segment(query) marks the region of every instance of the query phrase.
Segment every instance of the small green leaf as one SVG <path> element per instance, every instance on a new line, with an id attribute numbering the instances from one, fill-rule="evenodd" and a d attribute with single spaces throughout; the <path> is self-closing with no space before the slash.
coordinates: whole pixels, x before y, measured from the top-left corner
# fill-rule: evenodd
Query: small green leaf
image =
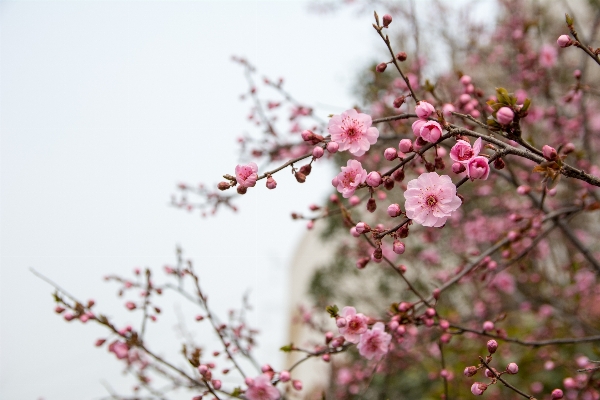
<path id="1" fill-rule="evenodd" d="M 522 112 L 526 112 L 530 106 L 531 105 L 531 101 L 528 97 L 527 99 L 525 99 L 523 106 L 521 109 Z"/>
<path id="2" fill-rule="evenodd" d="M 293 344 L 294 343 L 290 343 L 289 345 L 282 346 L 280 349 L 280 351 L 286 352 L 290 352 L 294 349 Z"/>
<path id="3" fill-rule="evenodd" d="M 326 309 L 327 313 L 331 316 L 329 317 L 335 318 L 338 316 L 339 308 L 338 309 L 337 305 L 330 305 L 332 306 L 327 306 Z"/>

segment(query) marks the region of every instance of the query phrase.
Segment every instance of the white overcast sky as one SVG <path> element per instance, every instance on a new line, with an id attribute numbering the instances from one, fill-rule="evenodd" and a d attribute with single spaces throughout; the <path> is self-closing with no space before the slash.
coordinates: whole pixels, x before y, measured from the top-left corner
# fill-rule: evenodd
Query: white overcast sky
<path id="1" fill-rule="evenodd" d="M 278 175 L 279 188 L 269 192 L 261 185 L 238 202 L 241 212 L 234 216 L 228 210 L 209 220 L 167 206 L 176 182 L 216 184 L 223 173 L 232 173 L 237 161 L 236 137 L 246 130 L 248 105 L 237 100 L 246 87 L 241 68 L 229 60 L 234 54 L 248 57 L 262 72 L 273 77 L 285 76 L 288 89 L 299 99 L 317 105 L 321 117 L 353 106 L 351 87 L 357 74 L 375 55 L 380 44 L 371 26 L 371 14 L 359 17 L 349 12 L 323 16 L 307 12 L 307 2 L 293 1 L 146 2 L 5 2 L 0 3 L 1 267 L 0 272 L 0 398 L 9 399 L 82 400 L 107 396 L 103 381 L 125 394 L 129 386 L 116 359 L 92 343 L 105 332 L 95 324 L 66 323 L 52 312 L 51 288 L 28 271 L 32 266 L 83 300 L 95 298 L 99 308 L 123 324 L 135 321 L 115 298 L 116 286 L 104 283 L 101 277 L 110 273 L 129 274 L 134 266 L 160 267 L 173 262 L 175 245 L 179 244 L 196 263 L 214 308 L 223 315 L 227 309 L 238 306 L 243 293 L 250 288 L 255 311 L 251 321 L 263 331 L 259 356 L 263 361 L 282 366 L 277 349 L 285 343 L 287 329 L 286 268 L 305 225 L 290 221 L 290 211 L 304 211 L 309 203 L 326 195 L 331 177 L 329 168 L 317 168 L 301 188 L 289 173 Z M 192 332 L 200 332 L 192 320 L 195 313 L 179 300 L 168 299 L 163 324 L 151 326 L 150 336 L 165 355 L 180 350 L 173 336 L 178 308 Z"/>

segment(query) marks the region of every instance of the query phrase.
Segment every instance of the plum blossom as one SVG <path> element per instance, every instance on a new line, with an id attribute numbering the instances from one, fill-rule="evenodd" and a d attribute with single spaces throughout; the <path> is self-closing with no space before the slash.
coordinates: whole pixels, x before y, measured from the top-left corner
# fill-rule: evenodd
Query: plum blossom
<path id="1" fill-rule="evenodd" d="M 332 183 L 343 196 L 344 198 L 348 198 L 352 196 L 358 186 L 366 181 L 367 175 L 367 171 L 363 169 L 361 163 L 356 160 L 348 160 L 346 167 L 341 167 L 341 171 L 332 181 Z"/>
<path id="2" fill-rule="evenodd" d="M 442 135 L 442 128 L 438 122 L 432 121 L 428 121 L 420 128 L 420 137 L 424 140 L 428 142 L 434 143 L 438 141 Z"/>
<path id="3" fill-rule="evenodd" d="M 367 318 L 361 313 L 356 314 L 356 308 L 347 306 L 343 308 L 341 318 L 345 320 L 346 322 L 345 326 L 339 328 L 339 331 L 344 337 L 348 342 L 355 343 L 359 342 L 360 335 L 366 332 L 368 328 L 367 323 Z"/>
<path id="4" fill-rule="evenodd" d="M 268 374 L 264 374 L 254 379 L 252 383 L 246 391 L 246 396 L 248 400 L 276 400 L 280 398 L 280 392 L 272 385 Z"/>
<path id="5" fill-rule="evenodd" d="M 384 356 L 388 351 L 389 346 L 392 336 L 385 332 L 385 326 L 382 322 L 378 322 L 373 325 L 372 329 L 367 331 L 360 336 L 360 341 L 357 347 L 360 354 L 370 360 L 375 358 L 377 360 Z"/>
<path id="6" fill-rule="evenodd" d="M 419 177 L 408 182 L 407 189 L 404 194 L 406 200 L 405 207 L 407 217 L 424 226 L 433 227 L 440 227 L 444 225 L 453 212 L 457 210 L 462 203 L 460 199 L 456 194 L 456 187 L 452 182 L 449 176 L 445 175 L 439 176 L 436 172 L 422 173 Z"/>
<path id="7" fill-rule="evenodd" d="M 254 187 L 258 178 L 257 171 L 258 173 L 258 168 L 256 163 L 251 162 L 246 165 L 237 165 L 235 169 L 236 179 L 238 184 L 243 187 Z"/>
<path id="8" fill-rule="evenodd" d="M 542 46 L 540 52 L 540 56 L 539 61 L 543 68 L 549 68 L 553 67 L 556 63 L 557 59 L 557 51 L 555 47 L 548 44 Z"/>
<path id="9" fill-rule="evenodd" d="M 362 156 L 370 147 L 370 145 L 375 144 L 379 135 L 378 128 L 371 127 L 372 123 L 371 116 L 362 113 L 358 113 L 355 109 L 351 109 L 344 112 L 340 115 L 333 116 L 329 121 L 328 128 L 332 141 L 338 143 L 340 151 L 349 150 L 354 156 Z"/>
<path id="10" fill-rule="evenodd" d="M 429 103 L 425 101 L 420 101 L 417 105 L 415 111 L 417 115 L 419 118 L 424 119 L 429 118 L 430 115 L 434 112 L 435 112 L 435 108 Z"/>
<path id="11" fill-rule="evenodd" d="M 120 341 L 116 341 L 112 343 L 111 343 L 108 348 L 109 351 L 114 353 L 118 359 L 123 359 L 127 357 L 128 355 L 129 349 L 126 343 Z"/>
<path id="12" fill-rule="evenodd" d="M 482 156 L 473 157 L 469 162 L 466 167 L 468 176 L 471 180 L 478 179 L 486 180 L 489 176 L 490 168 L 488 163 L 488 159 Z"/>
<path id="13" fill-rule="evenodd" d="M 470 160 L 479 155 L 482 145 L 482 139 L 478 138 L 474 144 L 472 148 L 470 143 L 464 140 L 458 140 L 456 144 L 452 148 L 450 152 L 450 158 L 454 161 L 463 164 L 468 164 Z"/>

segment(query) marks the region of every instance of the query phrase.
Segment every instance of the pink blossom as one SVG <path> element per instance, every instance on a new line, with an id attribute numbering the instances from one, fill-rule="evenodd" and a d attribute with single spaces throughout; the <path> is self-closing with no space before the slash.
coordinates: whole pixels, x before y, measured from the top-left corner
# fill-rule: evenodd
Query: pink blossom
<path id="1" fill-rule="evenodd" d="M 496 116 L 496 120 L 502 125 L 507 125 L 509 124 L 513 121 L 514 117 L 514 113 L 510 108 L 506 107 L 501 107 L 497 112 Z"/>
<path id="2" fill-rule="evenodd" d="M 518 373 L 518 369 L 519 369 L 517 364 L 515 363 L 509 363 L 506 370 L 510 374 L 514 374 Z"/>
<path id="3" fill-rule="evenodd" d="M 412 143 L 410 139 L 402 139 L 399 143 L 399 150 L 403 153 L 408 153 L 412 151 L 413 149 Z"/>
<path id="4" fill-rule="evenodd" d="M 397 152 L 395 148 L 389 147 L 391 148 L 387 148 L 384 152 L 384 156 L 386 160 L 391 161 L 392 161 L 397 158 Z"/>
<path id="5" fill-rule="evenodd" d="M 123 359 L 127 357 L 129 349 L 126 343 L 120 341 L 116 341 L 112 343 L 111 343 L 108 348 L 109 351 L 114 353 L 118 359 Z"/>
<path id="6" fill-rule="evenodd" d="M 422 119 L 430 118 L 429 117 L 430 115 L 435 112 L 435 108 L 429 103 L 425 101 L 420 101 L 417 105 L 415 111 L 418 117 Z"/>
<path id="7" fill-rule="evenodd" d="M 557 45 L 562 48 L 568 47 L 568 46 L 572 45 L 572 42 L 569 36 L 567 35 L 560 35 L 558 39 L 557 40 Z"/>
<path id="8" fill-rule="evenodd" d="M 360 313 L 357 315 L 355 307 L 343 307 L 342 314 L 342 318 L 346 320 L 346 325 L 339 328 L 339 332 L 344 336 L 345 340 L 352 343 L 357 343 L 359 340 L 359 336 L 367 331 L 368 328 L 367 323 L 367 317 Z"/>
<path id="9" fill-rule="evenodd" d="M 370 147 L 370 145 L 375 144 L 379 135 L 378 129 L 372 126 L 372 118 L 368 114 L 358 113 L 355 109 L 350 109 L 340 115 L 336 115 L 331 118 L 328 125 L 328 130 L 333 141 L 339 144 L 339 150 L 343 151 L 348 150 L 355 156 L 362 156 Z"/>
<path id="10" fill-rule="evenodd" d="M 393 218 L 393 217 L 397 217 L 401 212 L 400 206 L 397 204 L 395 203 L 388 206 L 387 211 L 388 215 Z"/>
<path id="11" fill-rule="evenodd" d="M 381 176 L 378 172 L 374 171 L 372 171 L 367 175 L 366 182 L 369 186 L 373 187 L 377 187 L 381 184 L 382 180 Z"/>
<path id="12" fill-rule="evenodd" d="M 456 111 L 455 110 L 455 107 L 451 104 L 449 103 L 447 103 L 443 105 L 442 109 L 443 115 L 447 118 L 452 116 L 452 112 Z"/>
<path id="13" fill-rule="evenodd" d="M 412 123 L 412 129 L 415 136 L 420 137 L 421 135 L 421 128 L 428 122 L 427 120 L 419 119 Z"/>
<path id="14" fill-rule="evenodd" d="M 488 163 L 488 159 L 482 156 L 479 156 L 472 158 L 466 166 L 468 175 L 471 180 L 478 179 L 486 180 L 489 176 L 490 168 Z"/>
<path id="15" fill-rule="evenodd" d="M 238 184 L 243 187 L 254 187 L 256 183 L 258 176 L 257 174 L 258 170 L 257 164 L 251 162 L 246 165 L 237 165 L 235 169 L 236 179 Z"/>
<path id="16" fill-rule="evenodd" d="M 458 140 L 456 144 L 452 148 L 450 152 L 450 157 L 453 161 L 461 163 L 466 164 L 480 153 L 482 145 L 482 139 L 478 138 L 474 143 L 473 147 L 466 141 L 462 140 Z"/>
<path id="17" fill-rule="evenodd" d="M 478 382 L 475 382 L 471 387 L 471 391 L 473 394 L 478 396 L 483 394 L 484 392 L 487 388 L 487 384 Z"/>
<path id="18" fill-rule="evenodd" d="M 373 329 L 367 331 L 360 336 L 360 342 L 357 347 L 361 355 L 370 360 L 375 358 L 377 360 L 384 356 L 388 351 L 389 346 L 392 336 L 385 332 L 385 326 L 382 322 L 378 322 L 371 328 Z"/>
<path id="19" fill-rule="evenodd" d="M 438 141 L 442 134 L 442 129 L 439 123 L 432 121 L 428 121 L 420 128 L 420 137 L 426 141 L 433 143 Z"/>
<path id="20" fill-rule="evenodd" d="M 548 44 L 544 44 L 540 51 L 540 56 L 539 61 L 543 68 L 549 68 L 553 67 L 556 63 L 557 59 L 557 51 L 555 47 Z"/>
<path id="21" fill-rule="evenodd" d="M 359 161 L 351 159 L 347 163 L 347 167 L 341 167 L 341 171 L 334 179 L 332 183 L 343 196 L 344 198 L 348 198 L 352 196 L 358 186 L 366 181 L 367 175 L 367 171 L 364 169 Z"/>
<path id="22" fill-rule="evenodd" d="M 253 380 L 246 391 L 246 396 L 248 400 L 276 400 L 280 398 L 280 392 L 272 385 L 268 374 L 263 374 Z"/>
<path id="23" fill-rule="evenodd" d="M 456 194 L 456 187 L 452 182 L 449 176 L 445 175 L 440 176 L 435 172 L 423 173 L 419 177 L 408 182 L 407 189 L 404 194 L 406 200 L 405 207 L 407 217 L 424 226 L 433 227 L 439 227 L 443 226 L 450 215 L 459 208 L 462 203 L 460 199 Z"/>

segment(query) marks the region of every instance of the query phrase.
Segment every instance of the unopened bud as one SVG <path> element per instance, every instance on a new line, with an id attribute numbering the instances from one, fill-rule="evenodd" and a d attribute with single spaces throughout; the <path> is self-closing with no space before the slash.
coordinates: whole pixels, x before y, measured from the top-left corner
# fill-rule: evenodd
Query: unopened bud
<path id="1" fill-rule="evenodd" d="M 400 61 L 401 62 L 405 61 L 407 58 L 407 54 L 404 52 L 400 52 L 396 54 L 396 59 Z"/>
<path id="2" fill-rule="evenodd" d="M 397 204 L 395 203 L 388 206 L 387 212 L 389 216 L 393 218 L 398 216 L 401 212 L 400 206 Z"/>
<path id="3" fill-rule="evenodd" d="M 307 164 L 300 167 L 299 172 L 305 175 L 306 176 L 310 175 L 312 168 L 311 164 Z"/>
<path id="4" fill-rule="evenodd" d="M 546 145 L 544 145 L 542 149 L 543 155 L 547 160 L 551 161 L 555 161 L 558 157 L 557 151 L 553 147 Z"/>
<path id="5" fill-rule="evenodd" d="M 401 182 L 404 180 L 405 176 L 405 174 L 404 169 L 399 169 L 395 171 L 394 172 L 392 175 L 393 180 L 397 182 Z"/>
<path id="6" fill-rule="evenodd" d="M 384 177 L 383 183 L 386 190 L 391 190 L 393 189 L 395 184 L 394 180 L 388 177 Z"/>
<path id="7" fill-rule="evenodd" d="M 336 142 L 331 141 L 327 144 L 326 148 L 329 153 L 333 154 L 337 152 L 339 148 L 339 144 Z"/>
<path id="8" fill-rule="evenodd" d="M 370 260 L 370 258 L 368 257 L 363 257 L 356 262 L 356 267 L 359 269 L 364 269 Z"/>
<path id="9" fill-rule="evenodd" d="M 215 390 L 220 390 L 222 386 L 222 382 L 219 380 L 212 380 L 212 384 Z"/>
<path id="10" fill-rule="evenodd" d="M 300 183 L 304 183 L 306 180 L 306 175 L 300 172 L 296 172 L 295 175 L 296 180 Z"/>
<path id="11" fill-rule="evenodd" d="M 499 157 L 494 160 L 494 167 L 499 170 L 505 168 L 505 163 L 503 159 Z"/>
<path id="12" fill-rule="evenodd" d="M 474 366 L 469 366 L 464 369 L 464 375 L 468 377 L 470 377 L 474 376 L 477 372 L 477 368 Z"/>
<path id="13" fill-rule="evenodd" d="M 325 354 L 322 356 L 322 360 L 326 362 L 329 362 L 330 360 L 330 356 L 329 354 Z"/>
<path id="14" fill-rule="evenodd" d="M 318 146 L 314 148 L 312 153 L 314 158 L 318 159 L 322 157 L 324 155 L 324 151 L 322 147 Z"/>
<path id="15" fill-rule="evenodd" d="M 219 182 L 218 187 L 219 190 L 223 191 L 229 189 L 231 186 L 231 184 L 227 182 L 223 181 L 221 182 Z"/>
<path id="16" fill-rule="evenodd" d="M 360 234 L 369 232 L 371 229 L 369 225 L 363 222 L 359 222 L 356 226 L 356 231 Z"/>
<path id="17" fill-rule="evenodd" d="M 387 66 L 387 63 L 384 62 L 379 64 L 376 67 L 376 71 L 380 73 L 382 73 L 386 70 Z"/>
<path id="18" fill-rule="evenodd" d="M 473 394 L 478 396 L 483 394 L 487 388 L 489 386 L 488 385 L 484 383 L 476 382 L 471 387 L 471 391 Z"/>
<path id="19" fill-rule="evenodd" d="M 393 251 L 397 254 L 403 254 L 405 251 L 405 247 L 404 243 L 398 240 L 395 240 L 393 243 Z"/>
<path id="20" fill-rule="evenodd" d="M 374 198 L 369 198 L 368 202 L 367 200 L 367 205 L 366 207 L 369 212 L 373 213 L 376 209 L 377 208 L 376 201 Z"/>
<path id="21" fill-rule="evenodd" d="M 289 371 L 284 370 L 283 372 L 282 370 L 279 376 L 279 380 L 282 382 L 287 382 L 290 380 L 291 376 Z"/>
<path id="22" fill-rule="evenodd" d="M 445 168 L 445 164 L 442 158 L 443 157 L 436 157 L 435 160 L 435 164 L 434 164 L 436 169 L 441 170 Z"/>
<path id="23" fill-rule="evenodd" d="M 379 260 L 381 260 L 383 257 L 382 251 L 381 247 L 377 247 L 373 252 L 373 258 Z"/>
<path id="24" fill-rule="evenodd" d="M 399 108 L 404 104 L 406 97 L 404 96 L 399 96 L 401 97 L 397 97 L 393 102 L 393 107 L 395 108 Z"/>
<path id="25" fill-rule="evenodd" d="M 247 191 L 247 187 L 239 185 L 238 184 L 237 189 L 238 194 L 242 195 L 246 193 Z"/>
<path id="26" fill-rule="evenodd" d="M 347 322 L 348 321 L 344 318 L 338 317 L 336 320 L 336 325 L 338 328 L 342 328 L 346 326 Z"/>
<path id="27" fill-rule="evenodd" d="M 277 185 L 277 182 L 272 177 L 268 177 L 266 183 L 266 187 L 269 189 L 275 189 Z"/>
<path id="28" fill-rule="evenodd" d="M 392 21 L 392 16 L 388 14 L 385 14 L 382 19 L 383 23 L 383 27 L 387 28 L 391 23 Z"/>
<path id="29" fill-rule="evenodd" d="M 562 399 L 564 395 L 562 390 L 560 389 L 554 389 L 551 394 L 551 396 L 552 400 L 555 400 Z"/>
<path id="30" fill-rule="evenodd" d="M 506 369 L 509 374 L 517 374 L 519 369 L 517 364 L 515 363 L 509 363 Z"/>
<path id="31" fill-rule="evenodd" d="M 494 354 L 496 351 L 498 347 L 498 343 L 494 340 L 489 340 L 487 343 L 487 349 L 489 353 L 490 354 Z"/>
<path id="32" fill-rule="evenodd" d="M 569 142 L 570 143 L 565 144 L 562 149 L 563 154 L 568 154 L 574 151 L 575 149 L 575 147 L 573 143 Z"/>
<path id="33" fill-rule="evenodd" d="M 399 146 L 399 150 L 403 153 L 408 153 L 413 151 L 412 141 L 409 139 L 402 139 L 399 143 L 398 148 Z"/>
<path id="34" fill-rule="evenodd" d="M 301 381 L 299 380 L 293 380 L 292 382 L 292 386 L 293 386 L 295 390 L 299 391 L 303 389 L 302 388 L 303 386 Z"/>
<path id="35" fill-rule="evenodd" d="M 404 238 L 408 237 L 409 233 L 409 231 L 408 227 L 404 226 L 398 230 L 398 235 L 400 238 Z"/>
<path id="36" fill-rule="evenodd" d="M 372 171 L 367 175 L 366 180 L 367 185 L 371 186 L 372 187 L 377 187 L 381 184 L 382 180 L 381 176 L 378 172 L 374 171 Z M 394 150 L 396 149 L 391 149 Z"/>
<path id="37" fill-rule="evenodd" d="M 490 331 L 494 329 L 494 323 L 490 321 L 485 321 L 482 326 L 483 330 L 486 331 Z"/>
<path id="38" fill-rule="evenodd" d="M 395 148 L 389 147 L 391 148 L 387 148 L 384 152 L 384 156 L 386 160 L 391 161 L 392 161 L 397 158 L 397 152 Z"/>

